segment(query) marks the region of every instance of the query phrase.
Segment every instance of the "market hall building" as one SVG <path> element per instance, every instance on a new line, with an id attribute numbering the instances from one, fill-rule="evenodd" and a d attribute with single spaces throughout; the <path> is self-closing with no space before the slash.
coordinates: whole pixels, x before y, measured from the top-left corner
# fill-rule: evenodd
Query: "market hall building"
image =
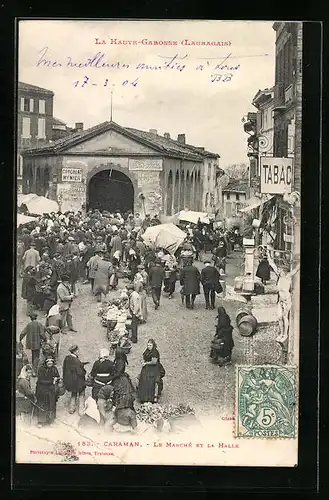
<path id="1" fill-rule="evenodd" d="M 62 212 L 94 209 L 123 212 L 128 211 L 155 214 L 172 215 L 185 208 L 197 211 L 209 211 L 209 198 L 214 192 L 218 175 L 223 172 L 218 165 L 219 155 L 206 151 L 202 148 L 189 145 L 185 143 L 185 134 L 179 134 L 177 140 L 171 139 L 168 133 L 161 137 L 153 128 L 148 132 L 120 126 L 111 120 L 78 132 L 41 147 L 25 150 L 23 154 L 23 193 L 34 193 L 46 196 L 57 201 Z"/>

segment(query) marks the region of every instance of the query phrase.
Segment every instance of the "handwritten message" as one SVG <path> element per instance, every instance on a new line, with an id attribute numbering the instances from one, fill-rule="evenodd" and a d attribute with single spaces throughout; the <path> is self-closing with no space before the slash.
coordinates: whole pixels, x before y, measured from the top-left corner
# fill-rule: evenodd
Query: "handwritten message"
<path id="1" fill-rule="evenodd" d="M 206 74 L 206 77 L 210 83 L 217 83 L 224 84 L 230 82 L 242 66 L 238 63 L 234 63 L 235 56 L 231 53 L 221 56 L 217 59 L 201 59 L 197 63 L 186 53 L 182 55 L 177 53 L 172 56 L 156 56 L 153 64 L 140 61 L 134 63 L 116 60 L 111 61 L 108 57 L 105 52 L 98 52 L 82 60 L 75 60 L 72 56 L 68 55 L 61 60 L 52 57 L 51 52 L 48 47 L 44 47 L 39 53 L 36 63 L 36 67 L 46 69 L 55 70 L 58 68 L 63 68 L 85 70 L 123 70 L 126 72 L 134 71 L 134 76 L 123 80 L 120 85 L 136 87 L 140 81 L 138 74 L 143 74 L 149 72 L 162 72 L 181 73 L 185 71 L 190 70 Z M 111 83 L 109 78 L 100 79 L 98 80 L 92 79 L 91 74 L 85 72 L 81 78 L 73 81 L 72 84 L 74 87 L 99 86 L 105 87 Z"/>

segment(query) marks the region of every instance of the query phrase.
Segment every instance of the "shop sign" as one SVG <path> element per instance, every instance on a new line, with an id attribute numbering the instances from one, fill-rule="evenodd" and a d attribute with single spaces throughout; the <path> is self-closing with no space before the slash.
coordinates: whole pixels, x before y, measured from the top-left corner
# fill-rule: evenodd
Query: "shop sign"
<path id="1" fill-rule="evenodd" d="M 291 193 L 292 189 L 293 175 L 293 158 L 276 158 L 263 156 L 265 157 L 260 157 L 261 188 L 261 193 L 274 194 L 280 194 Z"/>
<path id="2" fill-rule="evenodd" d="M 82 182 L 82 172 L 83 174 L 82 168 L 63 168 L 62 171 L 62 182 Z"/>

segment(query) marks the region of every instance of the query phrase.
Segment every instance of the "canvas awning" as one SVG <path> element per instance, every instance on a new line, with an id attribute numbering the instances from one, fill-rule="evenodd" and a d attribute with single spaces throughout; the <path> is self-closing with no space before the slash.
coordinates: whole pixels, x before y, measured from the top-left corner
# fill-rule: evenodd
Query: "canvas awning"
<path id="1" fill-rule="evenodd" d="M 247 204 L 248 203 L 245 207 L 240 209 L 240 212 L 245 212 L 243 213 L 249 212 L 254 209 L 257 208 L 265 203 L 274 197 L 274 195 L 266 195 L 265 197 L 259 198 L 254 197 L 247 200 Z"/>
<path id="2" fill-rule="evenodd" d="M 142 237 L 146 244 L 151 246 L 163 248 L 167 250 L 173 255 L 177 249 L 186 238 L 186 234 L 173 224 L 169 223 L 167 224 L 162 224 L 155 226 L 151 226 L 147 228 Z"/>
<path id="3" fill-rule="evenodd" d="M 17 214 L 17 228 L 21 225 L 27 224 L 28 223 L 37 220 L 37 218 L 29 216 L 28 216 L 21 214 Z"/>
<path id="4" fill-rule="evenodd" d="M 183 210 L 178 213 L 179 220 L 184 221 L 190 222 L 196 224 L 200 218 L 200 222 L 204 224 L 210 224 L 210 220 L 208 214 L 204 212 L 200 212 Z"/>
<path id="5" fill-rule="evenodd" d="M 44 213 L 58 212 L 59 206 L 57 202 L 49 199 L 45 197 L 32 194 L 26 195 L 18 195 L 18 207 L 25 205 L 29 213 L 34 214 L 42 215 Z"/>

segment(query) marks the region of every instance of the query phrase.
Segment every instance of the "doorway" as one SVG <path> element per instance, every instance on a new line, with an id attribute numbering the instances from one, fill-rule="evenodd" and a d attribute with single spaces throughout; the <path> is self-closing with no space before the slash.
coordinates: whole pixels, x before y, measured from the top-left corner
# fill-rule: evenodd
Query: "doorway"
<path id="1" fill-rule="evenodd" d="M 93 209 L 97 209 L 101 211 L 107 211 L 111 213 L 118 212 L 122 213 L 130 211 L 133 212 L 134 206 L 134 188 L 132 182 L 128 176 L 118 170 L 112 169 L 107 169 L 96 173 L 90 180 L 88 185 L 87 200 L 87 210 Z"/>

